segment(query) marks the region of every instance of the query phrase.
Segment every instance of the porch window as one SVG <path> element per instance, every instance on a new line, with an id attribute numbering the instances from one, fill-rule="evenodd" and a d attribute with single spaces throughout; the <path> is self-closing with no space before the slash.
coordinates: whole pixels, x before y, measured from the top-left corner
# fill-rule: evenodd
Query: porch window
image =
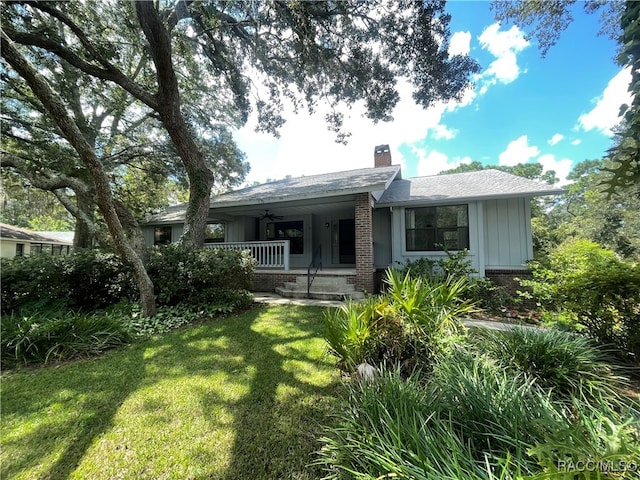
<path id="1" fill-rule="evenodd" d="M 206 225 L 205 234 L 205 243 L 221 243 L 225 241 L 225 225 L 221 223 L 210 223 Z"/>
<path id="2" fill-rule="evenodd" d="M 267 240 L 290 240 L 290 254 L 304 254 L 304 236 L 303 221 L 288 221 L 286 222 L 277 222 L 267 223 L 267 227 L 266 236 Z"/>
<path id="3" fill-rule="evenodd" d="M 460 250 L 469 248 L 468 205 L 463 205 L 411 208 L 405 208 L 406 251 L 429 251 Z"/>
<path id="4" fill-rule="evenodd" d="M 17 243 L 16 246 L 16 256 L 22 257 L 23 255 L 24 257 L 24 244 L 20 243 Z"/>
<path id="5" fill-rule="evenodd" d="M 171 243 L 172 235 L 172 226 L 162 226 L 160 227 L 154 227 L 154 245 L 167 245 Z"/>

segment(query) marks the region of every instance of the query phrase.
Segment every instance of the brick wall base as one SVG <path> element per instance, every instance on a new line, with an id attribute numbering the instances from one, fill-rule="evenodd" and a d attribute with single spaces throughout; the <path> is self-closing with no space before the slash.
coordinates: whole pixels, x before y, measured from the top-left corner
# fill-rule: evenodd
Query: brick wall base
<path id="1" fill-rule="evenodd" d="M 258 271 L 254 273 L 253 286 L 253 292 L 275 292 L 275 288 L 283 286 L 285 282 L 295 282 L 298 275 L 289 273 L 261 273 Z"/>
<path id="2" fill-rule="evenodd" d="M 535 308 L 535 300 L 523 298 L 517 294 L 517 291 L 531 291 L 521 285 L 516 279 L 524 279 L 529 280 L 533 278 L 531 272 L 527 270 L 499 270 L 486 270 L 484 275 L 495 284 L 502 287 L 513 297 L 522 301 L 521 305 L 527 308 Z"/>
<path id="3" fill-rule="evenodd" d="M 252 291 L 257 292 L 275 292 L 275 288 L 284 286 L 284 282 L 295 282 L 297 277 L 306 275 L 298 273 L 299 274 L 287 273 L 262 273 L 257 270 L 254 275 Z M 348 284 L 356 284 L 356 275 L 337 275 L 344 278 Z M 325 277 L 332 275 L 321 275 Z"/>

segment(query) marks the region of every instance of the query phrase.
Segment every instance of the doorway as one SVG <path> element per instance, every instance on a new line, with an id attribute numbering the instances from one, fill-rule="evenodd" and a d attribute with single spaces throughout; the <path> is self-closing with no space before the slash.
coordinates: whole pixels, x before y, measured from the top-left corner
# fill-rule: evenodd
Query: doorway
<path id="1" fill-rule="evenodd" d="M 355 219 L 343 219 L 339 221 L 339 239 L 338 243 L 339 255 L 339 264 L 355 264 Z"/>

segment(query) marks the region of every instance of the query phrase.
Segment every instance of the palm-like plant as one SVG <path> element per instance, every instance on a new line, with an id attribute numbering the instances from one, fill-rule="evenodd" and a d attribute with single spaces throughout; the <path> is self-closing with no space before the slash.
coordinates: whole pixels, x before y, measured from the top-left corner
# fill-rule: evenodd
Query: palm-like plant
<path id="1" fill-rule="evenodd" d="M 336 309 L 330 309 L 325 312 L 325 328 L 324 335 L 329 347 L 330 351 L 338 357 L 342 366 L 348 370 L 353 370 L 356 366 L 369 360 L 379 340 L 375 334 L 377 323 L 387 314 L 385 312 L 388 308 L 388 302 L 379 297 L 372 297 L 362 302 L 356 302 L 350 301 Z"/>
<path id="2" fill-rule="evenodd" d="M 448 335 L 454 335 L 460 332 L 464 327 L 460 318 L 477 310 L 472 301 L 463 299 L 463 295 L 468 288 L 469 282 L 466 277 L 454 278 L 450 276 L 440 279 L 429 279 L 425 277 L 412 277 L 409 272 L 403 274 L 390 268 L 386 274 L 385 281 L 389 287 L 387 294 L 395 311 L 419 331 L 422 336 L 435 339 Z"/>

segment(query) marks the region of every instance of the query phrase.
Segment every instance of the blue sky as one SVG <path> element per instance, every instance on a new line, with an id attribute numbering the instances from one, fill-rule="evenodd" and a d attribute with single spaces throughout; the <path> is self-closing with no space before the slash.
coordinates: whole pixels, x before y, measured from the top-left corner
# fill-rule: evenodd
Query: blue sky
<path id="1" fill-rule="evenodd" d="M 316 115 L 289 113 L 279 139 L 254 132 L 255 124 L 253 119 L 235 136 L 252 167 L 248 182 L 352 169 L 373 166 L 373 148 L 379 144 L 390 144 L 394 163 L 402 164 L 404 177 L 431 175 L 473 160 L 489 165 L 511 165 L 522 162 L 541 162 L 546 169 L 553 169 L 563 181 L 573 164 L 586 159 L 600 158 L 612 144 L 611 129 L 617 122 L 618 106 L 630 100 L 627 90 L 630 74 L 615 63 L 616 43 L 604 36 L 598 36 L 600 18 L 598 14 L 587 16 L 577 4 L 573 22 L 543 59 L 534 41 L 529 42 L 517 26 L 496 24 L 488 2 L 448 2 L 447 8 L 451 15 L 452 50 L 467 53 L 481 64 L 482 70 L 461 103 L 441 103 L 426 110 L 412 104 L 409 85 L 400 84 L 402 100 L 393 113 L 394 122 L 373 124 L 362 115 L 362 107 L 358 104 L 348 111 L 346 126 L 352 135 L 347 146 L 336 144 L 322 117 L 322 106 Z"/>

